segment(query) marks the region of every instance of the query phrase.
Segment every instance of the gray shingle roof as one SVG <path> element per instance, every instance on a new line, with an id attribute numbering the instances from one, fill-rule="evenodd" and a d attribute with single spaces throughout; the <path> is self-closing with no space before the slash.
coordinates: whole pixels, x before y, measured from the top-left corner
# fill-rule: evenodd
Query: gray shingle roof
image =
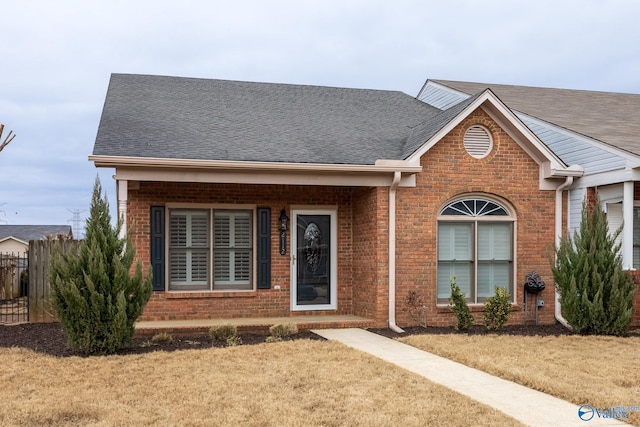
<path id="1" fill-rule="evenodd" d="M 403 158 L 408 157 L 444 127 L 482 94 L 481 92 L 457 104 L 415 127 L 409 136 L 403 152 Z"/>
<path id="2" fill-rule="evenodd" d="M 111 79 L 93 151 L 93 155 L 184 159 L 343 164 L 372 164 L 378 159 L 401 159 L 408 136 L 414 126 L 437 115 L 439 110 L 401 92 L 390 91 L 218 80 L 142 75 L 114 74 Z"/>
<path id="3" fill-rule="evenodd" d="M 438 80 L 433 81 L 471 95 L 489 88 L 510 108 L 611 145 L 636 154 L 640 154 L 640 94 L 630 94 L 547 88 Z"/>
<path id="4" fill-rule="evenodd" d="M 71 226 L 67 225 L 0 225 L 0 240 L 10 237 L 14 237 L 20 240 L 27 242 L 31 240 L 41 240 L 48 236 L 57 236 L 58 234 L 71 235 L 72 231 Z"/>

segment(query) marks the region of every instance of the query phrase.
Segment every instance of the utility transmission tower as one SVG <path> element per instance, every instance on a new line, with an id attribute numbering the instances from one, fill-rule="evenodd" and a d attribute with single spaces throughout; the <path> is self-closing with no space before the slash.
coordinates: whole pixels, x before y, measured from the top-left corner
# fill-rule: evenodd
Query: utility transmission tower
<path id="1" fill-rule="evenodd" d="M 84 236 L 80 236 L 81 227 L 84 235 L 84 230 L 81 226 L 82 221 L 80 215 L 80 214 L 86 210 L 74 209 L 67 209 L 73 214 L 72 218 L 68 220 L 72 225 L 72 232 L 75 239 L 79 239 Z"/>

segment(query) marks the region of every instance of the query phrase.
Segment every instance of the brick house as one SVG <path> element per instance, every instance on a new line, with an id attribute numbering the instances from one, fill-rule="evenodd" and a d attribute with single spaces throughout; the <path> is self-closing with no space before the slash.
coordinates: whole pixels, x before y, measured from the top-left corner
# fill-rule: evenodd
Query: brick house
<path id="1" fill-rule="evenodd" d="M 507 286 L 513 300 L 512 324 L 530 320 L 523 284 L 528 273 L 536 271 L 548 285 L 535 299 L 544 303 L 535 316 L 540 324 L 554 323 L 559 314 L 548 260 L 558 235 L 575 226 L 575 206 L 590 188 L 599 187 L 590 164 L 580 155 L 567 154 L 562 147 L 584 144 L 623 159 L 624 168 L 640 166 L 640 155 L 594 140 L 549 140 L 558 125 L 535 116 L 535 123 L 499 95 L 510 87 L 457 87 L 455 82 L 428 81 L 416 98 L 400 92 L 155 76 L 114 74 L 111 78 L 91 160 L 98 167 L 115 168 L 119 214 L 134 231 L 133 238 L 140 259 L 153 269 L 154 292 L 141 319 L 154 320 L 347 315 L 367 319 L 369 325 L 394 328 L 416 324 L 405 303 L 412 292 L 425 302 L 428 325 L 451 325 L 455 320 L 448 306 L 449 284 L 453 277 L 466 295 L 475 316 L 480 316 L 484 300 L 493 294 L 495 286 Z M 615 169 L 599 172 L 612 186 L 604 203 L 625 205 L 629 185 L 623 183 L 619 201 Z M 627 208 L 613 209 L 626 219 L 623 239 L 628 239 Z"/>

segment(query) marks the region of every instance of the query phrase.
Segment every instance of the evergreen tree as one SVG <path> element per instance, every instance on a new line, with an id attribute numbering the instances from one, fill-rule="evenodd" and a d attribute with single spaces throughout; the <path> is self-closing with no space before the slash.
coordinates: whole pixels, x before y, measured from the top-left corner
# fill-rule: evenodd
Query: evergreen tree
<path id="1" fill-rule="evenodd" d="M 562 313 L 570 326 L 577 332 L 584 334 L 622 335 L 627 331 L 632 319 L 633 304 L 636 288 L 630 275 L 623 270 L 619 243 L 615 242 L 623 228 L 618 229 L 613 235 L 609 234 L 607 219 L 596 193 L 594 206 L 590 208 L 586 200 L 583 204 L 580 228 L 574 235 L 573 240 L 567 235 L 562 238 L 556 252 L 556 261 L 552 267 L 555 282 L 560 295 Z"/>
<path id="2" fill-rule="evenodd" d="M 70 345 L 75 349 L 87 354 L 100 354 L 113 353 L 131 340 L 134 332 L 134 322 L 141 314 L 151 294 L 151 271 L 143 278 L 141 263 L 138 259 L 134 275 L 129 274 L 136 254 L 128 231 L 124 239 L 119 237 L 123 222 L 119 220 L 116 227 L 112 227 L 107 198 L 101 199 L 102 191 L 99 178 L 96 178 L 91 202 L 90 217 L 86 220 L 85 239 L 79 243 L 77 252 L 59 253 L 54 255 L 51 265 L 51 296 L 53 307 L 67 335 Z"/>

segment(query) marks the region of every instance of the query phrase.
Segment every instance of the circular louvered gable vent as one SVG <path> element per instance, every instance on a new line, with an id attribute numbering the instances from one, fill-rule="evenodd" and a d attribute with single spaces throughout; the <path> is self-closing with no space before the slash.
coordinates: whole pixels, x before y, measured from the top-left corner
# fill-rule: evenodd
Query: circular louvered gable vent
<path id="1" fill-rule="evenodd" d="M 488 130 L 483 127 L 478 125 L 474 125 L 467 130 L 464 136 L 464 146 L 467 152 L 474 158 L 482 158 L 488 155 L 492 147 L 492 139 Z"/>

